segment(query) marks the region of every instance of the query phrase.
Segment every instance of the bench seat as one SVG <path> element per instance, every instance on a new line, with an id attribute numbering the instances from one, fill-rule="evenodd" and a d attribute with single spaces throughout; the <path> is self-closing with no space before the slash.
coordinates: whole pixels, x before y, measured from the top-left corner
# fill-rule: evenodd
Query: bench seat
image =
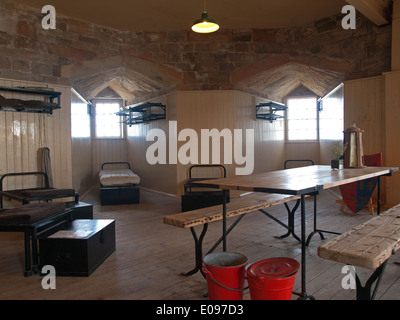
<path id="1" fill-rule="evenodd" d="M 294 234 L 294 214 L 300 203 L 300 196 L 275 194 L 255 193 L 251 193 L 250 195 L 246 195 L 239 198 L 235 198 L 226 204 L 226 219 L 237 217 L 226 232 L 226 234 L 221 237 L 208 252 L 209 253 L 213 251 L 233 229 L 247 213 L 259 211 L 284 227 L 289 231 L 285 234 L 277 238 L 284 238 L 292 234 L 297 240 L 301 240 Z M 202 261 L 203 257 L 202 248 L 202 243 L 208 228 L 209 223 L 223 221 L 223 214 L 222 205 L 213 206 L 174 214 L 164 217 L 164 223 L 176 227 L 190 229 L 195 243 L 195 268 L 188 272 L 182 274 L 187 276 L 192 275 L 198 271 L 202 272 Z M 286 209 L 289 213 L 289 222 L 287 226 L 279 220 L 268 213 L 263 209 L 280 204 L 285 204 Z M 195 229 L 198 226 L 204 226 L 200 236 L 197 236 Z M 296 204 L 291 211 L 286 203 L 292 201 L 296 201 Z"/>
<path id="2" fill-rule="evenodd" d="M 276 205 L 299 199 L 299 196 L 292 196 L 276 194 L 264 194 L 254 193 L 238 198 L 234 199 L 229 203 L 226 204 L 226 216 L 228 218 L 267 208 Z M 164 217 L 164 223 L 181 228 L 188 228 L 197 226 L 221 220 L 223 219 L 223 214 L 220 205 L 174 214 Z"/>
<path id="3" fill-rule="evenodd" d="M 340 235 L 326 242 L 318 247 L 318 255 L 322 258 L 360 267 L 371 269 L 377 268 L 398 250 L 400 243 L 400 204 L 396 206 L 347 232 Z"/>
<path id="4" fill-rule="evenodd" d="M 390 257 L 399 249 L 400 241 L 400 203 L 394 207 L 356 227 L 351 230 L 336 237 L 319 246 L 318 249 L 318 256 L 325 259 L 334 261 L 353 266 L 375 270 L 366 283 L 363 287 L 359 278 L 356 272 L 354 272 L 358 300 L 372 300 L 375 296 L 383 273 Z M 374 283 L 376 283 L 372 293 L 371 291 Z"/>

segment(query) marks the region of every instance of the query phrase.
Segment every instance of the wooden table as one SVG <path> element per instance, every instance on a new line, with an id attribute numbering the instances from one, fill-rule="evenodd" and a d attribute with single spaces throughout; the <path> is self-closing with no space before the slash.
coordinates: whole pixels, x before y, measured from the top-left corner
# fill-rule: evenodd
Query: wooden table
<path id="1" fill-rule="evenodd" d="M 305 195 L 317 195 L 320 190 L 328 189 L 333 187 L 374 177 L 378 177 L 378 215 L 380 212 L 380 207 L 379 203 L 380 195 L 380 177 L 391 175 L 393 171 L 398 171 L 398 168 L 388 167 L 375 167 L 355 168 L 339 170 L 333 170 L 328 166 L 315 165 L 304 167 L 267 172 L 250 175 L 199 181 L 193 184 L 208 187 L 222 189 L 225 193 L 228 190 L 234 190 L 294 195 L 301 195 L 301 278 L 301 293 L 297 293 L 302 299 L 315 298 L 306 294 L 306 255 L 305 214 Z M 224 202 L 222 206 L 223 214 L 223 250 L 226 251 L 226 203 Z"/>

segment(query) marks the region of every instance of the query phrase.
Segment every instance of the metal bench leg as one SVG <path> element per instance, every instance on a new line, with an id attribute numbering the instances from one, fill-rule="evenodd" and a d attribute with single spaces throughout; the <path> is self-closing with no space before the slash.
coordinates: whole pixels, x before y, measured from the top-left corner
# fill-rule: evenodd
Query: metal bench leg
<path id="1" fill-rule="evenodd" d="M 203 255 L 202 252 L 202 243 L 208 227 L 208 224 L 204 224 L 203 229 L 201 233 L 199 239 L 193 227 L 190 228 L 192 234 L 194 239 L 195 245 L 195 268 L 189 272 L 185 272 L 181 273 L 182 275 L 189 276 L 194 274 L 199 271 L 205 276 L 202 270 Z M 225 230 L 225 235 L 221 236 L 207 253 L 208 254 L 213 252 L 220 244 L 226 237 L 236 226 L 246 214 L 243 214 L 237 218 L 227 230 Z"/>
<path id="2" fill-rule="evenodd" d="M 208 227 L 208 224 L 204 224 L 203 227 L 202 231 L 199 238 L 198 238 L 196 233 L 194 227 L 190 228 L 195 244 L 195 268 L 192 270 L 188 272 L 182 272 L 181 274 L 185 276 L 190 276 L 194 274 L 199 271 L 203 272 L 202 271 L 202 243 Z"/>
<path id="3" fill-rule="evenodd" d="M 31 234 L 32 252 L 32 269 L 33 273 L 37 274 L 39 272 L 38 259 L 37 237 L 37 235 L 36 228 L 34 228 L 31 230 Z"/>
<path id="4" fill-rule="evenodd" d="M 386 267 L 387 263 L 389 259 L 388 259 L 379 267 L 378 267 L 367 281 L 364 287 L 361 285 L 361 281 L 356 273 L 356 288 L 357 292 L 356 294 L 357 300 L 374 300 L 380 281 Z M 376 280 L 376 284 L 371 295 L 371 288 Z"/>
<path id="5" fill-rule="evenodd" d="M 24 241 L 25 261 L 25 266 L 24 275 L 25 277 L 29 277 L 32 276 L 31 263 L 30 240 L 31 242 L 31 231 L 30 229 L 26 229 L 24 233 Z"/>

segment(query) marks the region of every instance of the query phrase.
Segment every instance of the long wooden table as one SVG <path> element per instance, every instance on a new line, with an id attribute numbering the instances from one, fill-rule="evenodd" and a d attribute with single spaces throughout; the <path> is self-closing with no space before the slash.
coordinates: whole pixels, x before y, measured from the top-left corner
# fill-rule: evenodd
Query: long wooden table
<path id="1" fill-rule="evenodd" d="M 306 293 L 306 238 L 305 199 L 306 195 L 317 195 L 319 191 L 341 185 L 366 179 L 376 177 L 378 178 L 378 215 L 380 212 L 380 176 L 389 176 L 399 168 L 391 167 L 370 167 L 333 170 L 328 166 L 315 165 L 304 167 L 267 172 L 249 175 L 199 181 L 193 184 L 206 187 L 222 189 L 225 193 L 228 190 L 234 190 L 295 195 L 299 195 L 301 199 L 301 293 L 298 293 L 300 299 L 314 299 L 314 297 Z M 226 203 L 222 203 L 223 219 L 223 250 L 226 251 Z"/>

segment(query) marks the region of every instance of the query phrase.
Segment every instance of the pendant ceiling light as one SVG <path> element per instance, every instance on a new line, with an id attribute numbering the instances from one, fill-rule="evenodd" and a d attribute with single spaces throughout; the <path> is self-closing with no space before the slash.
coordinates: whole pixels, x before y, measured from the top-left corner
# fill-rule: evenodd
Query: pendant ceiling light
<path id="1" fill-rule="evenodd" d="M 219 29 L 219 25 L 217 24 L 215 20 L 209 18 L 206 9 L 206 0 L 204 2 L 204 11 L 202 14 L 201 18 L 195 21 L 192 27 L 192 30 L 199 33 L 211 33 L 216 31 Z"/>

